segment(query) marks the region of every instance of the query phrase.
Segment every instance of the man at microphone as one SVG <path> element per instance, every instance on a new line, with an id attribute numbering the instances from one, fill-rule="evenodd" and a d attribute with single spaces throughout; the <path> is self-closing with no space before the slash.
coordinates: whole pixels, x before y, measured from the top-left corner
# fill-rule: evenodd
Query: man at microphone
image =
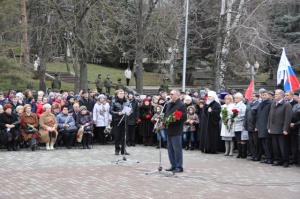
<path id="1" fill-rule="evenodd" d="M 164 118 L 165 120 L 176 111 L 181 111 L 182 115 L 180 119 L 168 124 L 168 127 L 166 127 L 165 131 L 167 135 L 168 145 L 167 143 L 168 153 L 169 159 L 171 166 L 168 170 L 167 168 L 166 171 L 171 171 L 175 173 L 183 172 L 183 164 L 182 143 L 183 125 L 187 118 L 187 113 L 185 104 L 180 100 L 180 92 L 177 90 L 172 90 L 170 93 L 171 102 L 166 105 L 166 109 Z"/>

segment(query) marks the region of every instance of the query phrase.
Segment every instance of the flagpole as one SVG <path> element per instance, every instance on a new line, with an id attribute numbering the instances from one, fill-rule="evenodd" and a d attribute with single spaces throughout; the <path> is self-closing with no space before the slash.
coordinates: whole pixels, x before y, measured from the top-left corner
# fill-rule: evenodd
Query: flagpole
<path id="1" fill-rule="evenodd" d="M 184 47 L 184 51 L 183 68 L 183 72 L 182 87 L 182 91 L 185 92 L 186 80 L 186 70 L 187 54 L 187 44 L 188 28 L 188 22 L 189 6 L 189 0 L 186 0 L 186 15 L 185 26 L 185 30 Z"/>

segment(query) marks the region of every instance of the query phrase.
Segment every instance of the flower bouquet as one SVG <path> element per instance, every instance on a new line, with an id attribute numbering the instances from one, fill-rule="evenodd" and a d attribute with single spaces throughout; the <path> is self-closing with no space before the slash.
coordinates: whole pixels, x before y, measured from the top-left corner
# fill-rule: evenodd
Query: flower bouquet
<path id="1" fill-rule="evenodd" d="M 175 112 L 170 115 L 166 118 L 165 119 L 164 123 L 166 126 L 167 129 L 170 124 L 171 123 L 173 123 L 179 120 L 180 120 L 180 119 L 182 116 L 182 111 L 176 110 Z"/>

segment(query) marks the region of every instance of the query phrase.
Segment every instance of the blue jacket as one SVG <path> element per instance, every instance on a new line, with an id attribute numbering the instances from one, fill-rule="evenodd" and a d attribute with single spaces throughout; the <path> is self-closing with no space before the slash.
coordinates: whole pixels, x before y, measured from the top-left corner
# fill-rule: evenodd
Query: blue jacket
<path id="1" fill-rule="evenodd" d="M 64 130 L 63 128 L 63 124 L 65 124 L 65 123 L 70 125 L 70 127 L 71 127 L 75 126 L 75 122 L 73 117 L 72 114 L 63 114 L 62 112 L 60 113 L 56 116 L 56 117 L 58 124 L 58 132 L 60 132 Z M 69 116 L 70 116 L 67 122 L 66 121 L 68 117 Z"/>

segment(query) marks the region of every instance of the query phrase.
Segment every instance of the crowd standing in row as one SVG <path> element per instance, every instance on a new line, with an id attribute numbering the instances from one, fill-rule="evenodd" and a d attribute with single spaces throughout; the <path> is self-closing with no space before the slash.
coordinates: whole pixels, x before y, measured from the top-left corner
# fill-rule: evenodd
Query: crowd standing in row
<path id="1" fill-rule="evenodd" d="M 142 100 L 139 94 L 135 94 L 131 91 L 126 93 L 123 88 L 119 88 L 113 97 L 103 93 L 100 73 L 96 82 L 97 89 L 89 90 L 83 90 L 77 94 L 72 91 L 53 89 L 47 89 L 46 93 L 40 91 L 36 93 L 31 90 L 20 92 L 10 91 L 6 97 L 0 91 L 0 125 L 1 131 L 0 142 L 9 150 L 18 150 L 24 146 L 34 150 L 43 142 L 48 150 L 52 150 L 56 147 L 63 146 L 70 149 L 81 143 L 84 149 L 91 149 L 94 141 L 103 145 L 110 141 L 114 141 L 116 155 L 123 154 L 129 155 L 124 146 L 124 133 L 126 128 L 126 145 L 130 147 L 140 143 L 146 146 L 157 146 L 161 139 L 162 147 L 166 147 L 169 141 L 161 114 L 166 112 L 165 105 L 169 103 L 168 98 L 168 91 L 161 88 L 158 94 L 153 96 L 148 95 Z M 194 91 L 188 90 L 180 93 L 177 97 L 185 104 L 187 113 L 183 128 L 180 130 L 183 142 L 182 147 L 188 150 L 200 149 L 204 153 L 217 153 L 217 151 L 225 151 L 225 156 L 232 156 L 235 148 L 237 149 L 237 158 L 246 158 L 250 155 L 250 160 L 275 165 L 282 165 L 287 168 L 291 164 L 299 164 L 299 147 L 300 103 L 299 94 L 295 92 L 278 90 L 273 93 L 262 89 L 257 93 L 252 93 L 250 102 L 234 90 L 229 93 L 222 93 L 218 96 L 216 92 L 207 90 Z M 131 113 L 127 114 L 125 122 L 123 110 L 124 106 L 132 107 Z M 110 92 L 110 78 L 108 74 L 105 84 L 106 92 Z"/>

